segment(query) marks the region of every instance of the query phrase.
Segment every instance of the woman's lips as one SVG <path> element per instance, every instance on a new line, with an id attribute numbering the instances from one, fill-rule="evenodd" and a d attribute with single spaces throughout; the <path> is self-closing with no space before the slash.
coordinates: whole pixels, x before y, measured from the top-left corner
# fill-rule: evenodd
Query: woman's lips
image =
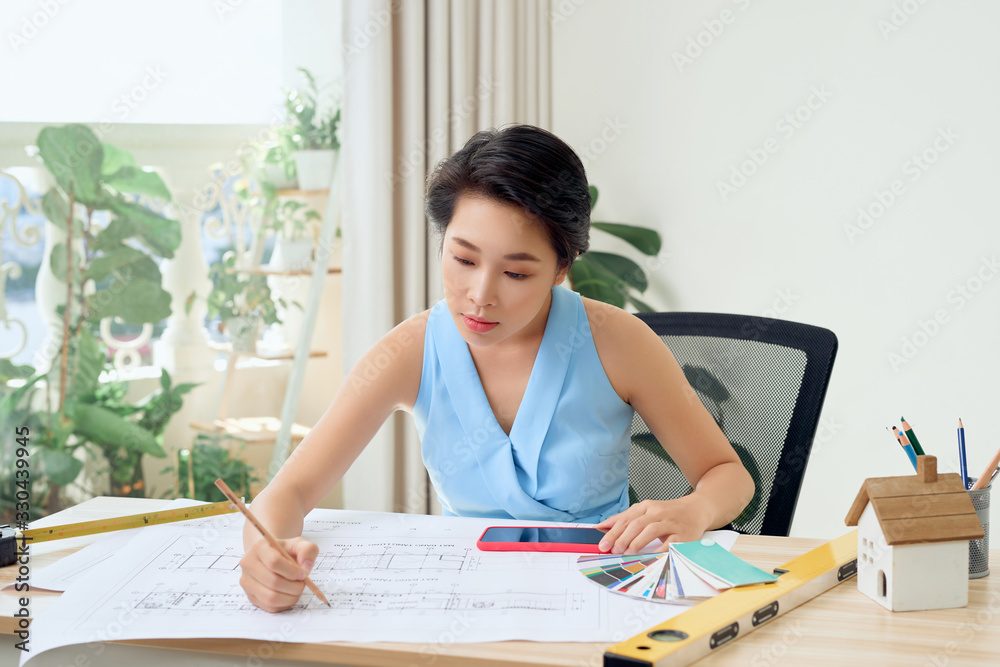
<path id="1" fill-rule="evenodd" d="M 463 315 L 463 320 L 467 328 L 471 331 L 478 333 L 484 333 L 490 331 L 498 325 L 498 322 L 483 321 Z"/>

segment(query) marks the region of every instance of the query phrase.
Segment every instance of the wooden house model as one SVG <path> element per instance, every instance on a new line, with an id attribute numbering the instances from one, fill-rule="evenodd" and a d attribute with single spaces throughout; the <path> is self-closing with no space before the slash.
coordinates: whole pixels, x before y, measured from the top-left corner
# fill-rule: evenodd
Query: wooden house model
<path id="1" fill-rule="evenodd" d="M 858 526 L 858 548 L 857 583 L 860 591 L 890 610 L 901 611 L 962 607 L 968 605 L 969 540 L 984 537 L 984 531 L 958 473 L 937 475 L 936 457 L 919 456 L 917 475 L 866 479 L 845 520 L 848 526 Z"/>

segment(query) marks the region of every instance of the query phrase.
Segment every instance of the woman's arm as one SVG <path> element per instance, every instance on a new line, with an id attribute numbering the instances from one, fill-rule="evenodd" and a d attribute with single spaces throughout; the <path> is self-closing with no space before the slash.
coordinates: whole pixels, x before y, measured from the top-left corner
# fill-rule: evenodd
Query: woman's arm
<path id="1" fill-rule="evenodd" d="M 634 553 L 656 538 L 666 541 L 687 541 L 700 539 L 705 530 L 724 526 L 741 512 L 753 497 L 754 483 L 735 451 L 697 396 L 668 348 L 646 324 L 631 314 L 611 306 L 593 306 L 591 321 L 595 344 L 606 372 L 619 395 L 633 406 L 692 486 L 694 492 L 681 498 L 667 501 L 645 500 L 602 522 L 598 527 L 609 531 L 603 544 L 615 553 Z"/>
<path id="2" fill-rule="evenodd" d="M 305 516 L 337 483 L 390 415 L 397 409 L 411 408 L 419 390 L 427 313 L 422 313 L 397 326 L 368 351 L 350 371 L 330 406 L 267 486 L 252 502 L 252 510 L 259 521 L 279 539 L 301 567 L 286 563 L 249 522 L 245 524 L 243 535 L 245 555 L 240 564 L 243 570 L 241 584 L 254 604 L 269 611 L 288 609 L 302 593 L 302 580 L 319 552 L 314 544 L 300 537 Z"/>

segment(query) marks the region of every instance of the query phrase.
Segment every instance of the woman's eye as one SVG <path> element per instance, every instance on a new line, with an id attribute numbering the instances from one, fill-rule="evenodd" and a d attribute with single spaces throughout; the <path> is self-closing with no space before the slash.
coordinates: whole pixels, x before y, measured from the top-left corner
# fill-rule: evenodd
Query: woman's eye
<path id="1" fill-rule="evenodd" d="M 508 276 L 514 279 L 520 280 L 526 278 L 527 276 L 526 274 L 522 274 L 511 272 L 507 272 Z"/>
<path id="2" fill-rule="evenodd" d="M 454 259 L 459 263 L 463 265 L 471 266 L 472 262 L 468 260 L 455 256 Z"/>

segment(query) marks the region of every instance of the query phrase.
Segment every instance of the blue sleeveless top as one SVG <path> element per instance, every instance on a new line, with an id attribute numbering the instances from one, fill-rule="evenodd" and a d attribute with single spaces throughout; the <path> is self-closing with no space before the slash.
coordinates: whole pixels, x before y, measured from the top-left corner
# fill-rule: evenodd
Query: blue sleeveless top
<path id="1" fill-rule="evenodd" d="M 446 515 L 530 520 L 596 523 L 628 508 L 628 461 L 633 408 L 618 396 L 607 377 L 597 353 L 583 303 L 578 293 L 555 285 L 544 335 L 509 436 L 502 430 L 493 413 L 466 342 L 462 338 L 444 300 L 431 308 L 425 335 L 421 383 L 413 412 L 422 446 L 422 458 Z"/>

